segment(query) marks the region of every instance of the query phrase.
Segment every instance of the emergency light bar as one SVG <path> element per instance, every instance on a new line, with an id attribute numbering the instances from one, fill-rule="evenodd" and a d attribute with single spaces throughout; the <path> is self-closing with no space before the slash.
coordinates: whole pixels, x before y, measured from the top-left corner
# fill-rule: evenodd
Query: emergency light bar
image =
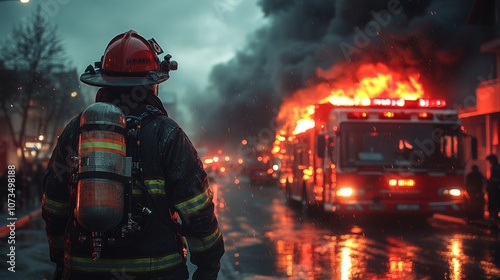
<path id="1" fill-rule="evenodd" d="M 412 115 L 404 112 L 385 111 L 379 113 L 378 116 L 379 119 L 411 119 Z M 346 115 L 348 119 L 368 119 L 369 115 L 367 112 L 350 112 Z M 419 120 L 431 120 L 434 118 L 434 114 L 427 112 L 419 112 L 417 116 Z M 441 120 L 446 120 L 443 116 L 442 114 L 437 116 Z"/>
<path id="2" fill-rule="evenodd" d="M 329 100 L 332 105 L 337 106 L 350 106 L 373 107 L 385 107 L 412 108 L 444 108 L 446 105 L 446 101 L 442 99 L 424 99 L 408 100 L 397 98 L 361 98 L 339 97 L 333 97 Z"/>

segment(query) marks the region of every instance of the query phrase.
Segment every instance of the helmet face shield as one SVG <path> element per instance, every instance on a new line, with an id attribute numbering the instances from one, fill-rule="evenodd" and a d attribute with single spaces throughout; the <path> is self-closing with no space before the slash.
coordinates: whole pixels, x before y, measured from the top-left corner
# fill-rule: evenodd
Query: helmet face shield
<path id="1" fill-rule="evenodd" d="M 170 55 L 165 56 L 165 60 L 161 62 L 157 55 L 164 52 L 154 39 L 146 40 L 132 30 L 117 36 L 110 41 L 100 62 L 96 63 L 96 70 L 90 65 L 81 76 L 80 80 L 85 83 L 90 85 L 104 87 L 123 87 L 156 85 L 169 79 L 169 71 L 173 69 L 170 64 L 178 65 L 175 61 L 170 62 Z"/>

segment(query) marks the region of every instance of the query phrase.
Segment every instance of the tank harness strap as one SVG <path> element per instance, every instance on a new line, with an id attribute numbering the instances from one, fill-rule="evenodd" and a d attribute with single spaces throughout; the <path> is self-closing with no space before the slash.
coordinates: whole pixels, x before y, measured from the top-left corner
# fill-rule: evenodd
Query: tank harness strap
<path id="1" fill-rule="evenodd" d="M 161 215 L 158 207 L 147 190 L 142 187 L 144 186 L 138 186 L 141 190 L 146 196 L 150 204 L 153 208 L 153 212 L 157 215 L 160 220 L 164 222 L 182 235 L 184 232 L 182 226 L 174 221 L 169 217 L 165 215 Z M 151 121 L 165 115 L 159 109 L 150 105 L 147 105 L 144 112 L 138 117 L 139 121 L 139 128 L 142 127 Z M 138 143 L 136 153 L 140 156 L 140 141 L 137 139 Z M 143 179 L 142 174 L 142 168 L 139 168 L 141 175 L 141 180 Z M 136 131 L 136 136 L 138 139 L 139 132 L 140 131 Z M 133 158 L 133 162 L 136 162 L 136 158 Z M 138 162 L 139 167 L 141 162 Z M 135 166 L 135 164 L 132 165 Z"/>
<path id="2" fill-rule="evenodd" d="M 144 178 L 141 159 L 141 146 L 140 131 L 143 125 L 147 124 L 151 120 L 157 117 L 147 110 L 138 116 L 130 115 L 126 117 L 126 146 L 127 157 L 130 157 L 132 161 L 132 169 L 131 171 L 132 175 L 130 187 L 125 194 L 125 200 L 128 210 L 127 212 L 131 213 L 135 210 L 138 210 L 148 215 L 152 212 L 150 208 L 155 207 L 149 193 L 142 184 L 144 182 Z M 132 205 L 132 186 L 138 188 L 142 193 L 146 199 L 148 205 Z M 146 222 L 145 229 L 150 222 Z M 134 183 L 133 181 L 137 182 L 139 183 Z"/>
<path id="3" fill-rule="evenodd" d="M 100 171 L 90 171 L 86 172 L 82 172 L 77 175 L 77 180 L 81 180 L 85 179 L 94 178 L 104 179 L 116 181 L 126 184 L 130 183 L 130 177 L 120 175 L 115 173 Z"/>

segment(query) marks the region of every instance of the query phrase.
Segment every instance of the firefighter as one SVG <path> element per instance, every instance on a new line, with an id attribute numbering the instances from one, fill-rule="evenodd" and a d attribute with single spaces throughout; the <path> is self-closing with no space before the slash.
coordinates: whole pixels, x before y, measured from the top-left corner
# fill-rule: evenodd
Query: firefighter
<path id="1" fill-rule="evenodd" d="M 169 71 L 177 68 L 176 62 L 170 60 L 170 54 L 160 60 L 157 55 L 163 52 L 154 39 L 148 40 L 131 30 L 116 36 L 110 41 L 100 62 L 96 62 L 96 67 L 89 66 L 79 79 L 84 83 L 99 87 L 96 96 L 96 102 L 110 103 L 119 107 L 125 116 L 148 116 L 149 122 L 141 125 L 139 132 L 141 177 L 133 180 L 145 187 L 148 197 L 151 205 L 140 205 L 148 207 L 147 224 L 137 227 L 139 232 L 121 245 L 116 245 L 113 238 L 89 240 L 90 236 L 80 228 L 74 214 L 76 210 L 74 179 L 75 159 L 78 155 L 78 143 L 80 115 L 71 120 L 59 137 L 48 166 L 43 185 L 42 215 L 46 225 L 46 232 L 50 249 L 50 260 L 56 264 L 55 279 L 190 279 L 186 263 L 188 247 L 191 261 L 196 267 L 192 279 L 206 280 L 217 279 L 221 258 L 224 253 L 224 242 L 214 211 L 213 194 L 197 152 L 184 132 L 175 121 L 168 117 L 167 112 L 158 96 L 158 85 L 169 78 Z M 103 244 L 98 258 L 92 256 L 92 245 L 97 240 Z"/>
<path id="2" fill-rule="evenodd" d="M 498 162 L 498 158 L 495 154 L 491 154 L 486 157 L 486 159 L 490 164 L 490 176 L 487 182 L 488 204 L 488 208 L 490 219 L 493 221 L 497 221 L 499 217 L 498 216 L 500 209 L 500 166 Z"/>
<path id="3" fill-rule="evenodd" d="M 486 180 L 483 174 L 479 171 L 479 167 L 475 164 L 471 166 L 471 170 L 466 176 L 465 181 L 465 185 L 469 196 L 468 207 L 467 215 L 469 219 L 479 219 L 483 218 L 484 210 L 484 201 L 483 187 Z"/>

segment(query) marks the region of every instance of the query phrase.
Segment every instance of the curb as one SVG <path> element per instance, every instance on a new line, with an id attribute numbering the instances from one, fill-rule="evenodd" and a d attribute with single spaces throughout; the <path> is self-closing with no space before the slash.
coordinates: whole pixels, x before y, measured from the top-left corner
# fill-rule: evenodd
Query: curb
<path id="1" fill-rule="evenodd" d="M 24 226 L 30 221 L 40 215 L 42 210 L 38 209 L 18 219 L 14 219 L 10 220 L 8 217 L 7 220 L 6 218 L 7 224 L 1 227 L 0 230 L 0 238 L 4 238 L 10 234 L 11 229 L 8 224 L 12 222 L 15 224 L 15 228 L 19 228 Z"/>

